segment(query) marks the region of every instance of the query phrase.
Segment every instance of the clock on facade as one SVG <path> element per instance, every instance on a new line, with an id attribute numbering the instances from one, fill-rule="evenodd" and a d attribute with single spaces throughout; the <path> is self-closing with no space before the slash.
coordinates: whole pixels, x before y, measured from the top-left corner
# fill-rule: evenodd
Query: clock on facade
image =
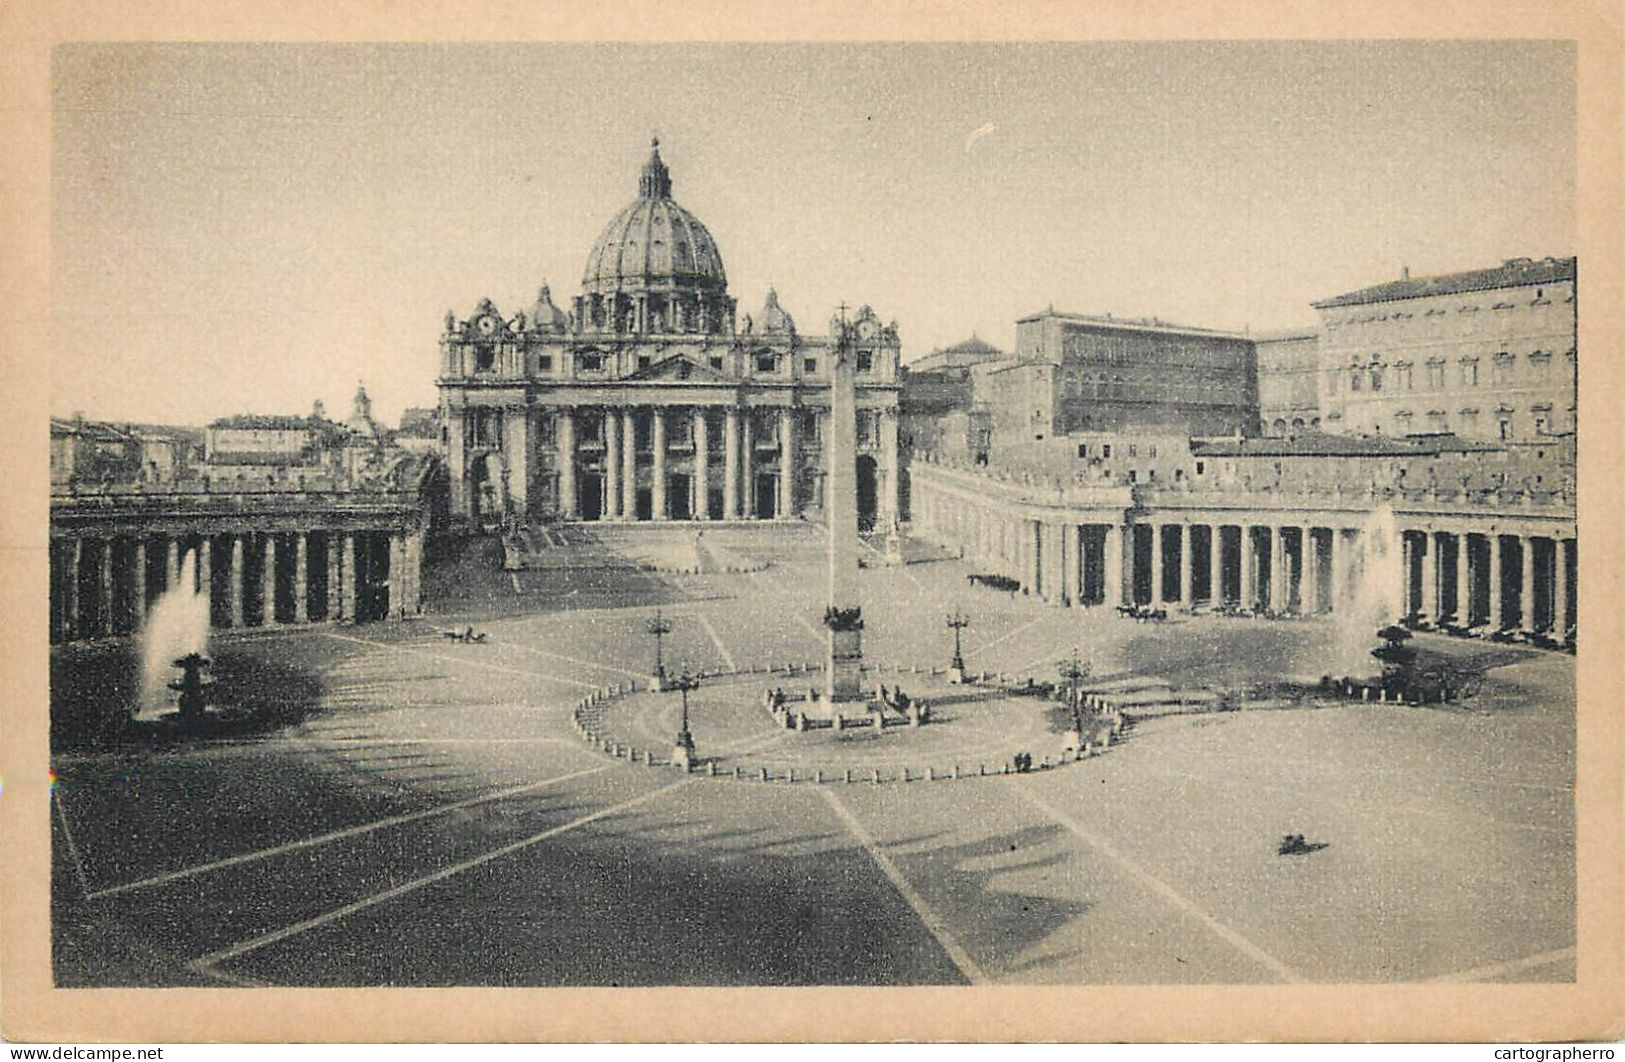
<path id="1" fill-rule="evenodd" d="M 489 315 L 484 315 L 478 319 L 476 327 L 483 336 L 491 336 L 497 331 L 498 323 L 496 317 Z"/>

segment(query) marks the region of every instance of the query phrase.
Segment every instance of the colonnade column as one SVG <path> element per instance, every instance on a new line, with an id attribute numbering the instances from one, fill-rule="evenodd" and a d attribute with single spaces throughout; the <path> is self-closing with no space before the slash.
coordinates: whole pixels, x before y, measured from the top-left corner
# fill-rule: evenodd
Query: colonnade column
<path id="1" fill-rule="evenodd" d="M 666 427 L 663 407 L 655 406 L 652 410 L 652 478 L 651 482 L 652 498 L 652 519 L 657 520 L 666 520 L 668 515 L 666 489 Z"/>
<path id="2" fill-rule="evenodd" d="M 631 521 L 637 519 L 636 466 L 636 410 L 629 408 L 622 413 L 622 447 L 621 451 L 622 467 L 621 481 L 622 493 L 622 514 L 625 519 Z"/>
<path id="3" fill-rule="evenodd" d="M 293 622 L 301 624 L 308 622 L 307 598 L 308 594 L 308 581 L 307 532 L 297 532 L 294 541 L 294 607 Z"/>
<path id="4" fill-rule="evenodd" d="M 740 504 L 741 516 L 747 519 L 755 519 L 757 510 L 753 502 L 755 492 L 754 473 L 755 458 L 754 449 L 754 417 L 747 408 L 741 426 L 741 435 Z"/>
<path id="5" fill-rule="evenodd" d="M 403 619 L 406 611 L 407 585 L 405 535 L 398 531 L 390 533 L 389 572 L 388 590 L 389 594 L 388 613 Z"/>
<path id="6" fill-rule="evenodd" d="M 896 409 L 887 409 L 880 413 L 882 459 L 885 475 L 881 517 L 885 528 L 889 529 L 900 517 L 899 499 L 900 495 L 900 473 L 898 451 L 898 417 Z"/>
<path id="7" fill-rule="evenodd" d="M 354 619 L 351 603 L 354 597 L 352 586 L 355 580 L 353 534 L 349 532 L 337 532 L 330 541 L 330 554 L 337 562 L 337 577 L 332 581 L 330 599 L 331 619 Z"/>
<path id="8" fill-rule="evenodd" d="M 1189 612 L 1194 610 L 1194 551 L 1193 544 L 1195 524 L 1185 523 L 1180 528 L 1180 546 L 1181 550 L 1179 566 L 1180 576 L 1180 604 L 1184 611 Z"/>
<path id="9" fill-rule="evenodd" d="M 275 534 L 266 534 L 263 540 L 263 624 L 269 626 L 276 623 L 275 608 L 276 584 L 276 563 Z"/>
<path id="10" fill-rule="evenodd" d="M 1523 536 L 1519 538 L 1520 550 L 1521 572 L 1520 597 L 1519 601 L 1520 629 L 1533 634 L 1536 630 L 1534 563 L 1534 537 Z"/>
<path id="11" fill-rule="evenodd" d="M 1455 569 L 1456 589 L 1454 623 L 1464 629 L 1470 625 L 1472 617 L 1472 594 L 1473 588 L 1470 565 L 1470 534 L 1463 532 L 1455 535 L 1456 546 Z"/>
<path id="12" fill-rule="evenodd" d="M 147 581 L 146 577 L 147 561 L 147 544 L 145 536 L 137 536 L 133 560 L 134 568 L 134 581 L 132 602 L 134 630 L 137 634 L 145 627 Z"/>
<path id="13" fill-rule="evenodd" d="M 1209 558 L 1208 599 L 1210 607 L 1223 604 L 1223 526 L 1209 525 Z"/>
<path id="14" fill-rule="evenodd" d="M 1552 631 L 1560 640 L 1567 634 L 1568 590 L 1566 548 L 1567 540 L 1560 537 L 1553 537 L 1553 618 Z"/>
<path id="15" fill-rule="evenodd" d="M 1440 595 L 1439 590 L 1440 568 L 1438 562 L 1439 536 L 1433 532 L 1424 532 L 1422 539 L 1424 550 L 1422 558 L 1422 584 L 1421 619 L 1437 624 L 1441 618 L 1440 613 Z"/>
<path id="16" fill-rule="evenodd" d="M 579 505 L 577 493 L 575 461 L 576 457 L 576 437 L 574 411 L 569 408 L 561 408 L 557 414 L 557 455 L 559 478 L 559 493 L 558 504 L 561 515 L 566 519 L 579 519 Z"/>
<path id="17" fill-rule="evenodd" d="M 206 602 L 206 609 L 210 617 L 210 622 L 212 626 L 212 576 L 215 541 L 212 535 L 204 535 L 200 540 L 196 567 L 199 592 L 203 594 Z"/>
<path id="18" fill-rule="evenodd" d="M 1255 587 L 1253 545 L 1250 525 L 1242 524 L 1240 528 L 1240 577 L 1239 598 L 1240 606 L 1245 609 L 1251 609 L 1257 602 Z"/>
<path id="19" fill-rule="evenodd" d="M 775 510 L 775 516 L 783 520 L 793 515 L 794 476 L 795 462 L 795 440 L 793 410 L 786 407 L 780 411 L 779 429 L 780 441 L 780 466 L 779 487 Z"/>
<path id="20" fill-rule="evenodd" d="M 1059 527 L 1062 535 L 1062 592 L 1064 600 L 1070 606 L 1081 605 L 1081 557 L 1082 551 L 1081 528 L 1073 524 L 1064 524 Z"/>
<path id="21" fill-rule="evenodd" d="M 347 553 L 350 577 L 346 583 L 347 611 L 353 619 L 361 619 L 362 592 L 363 588 L 361 556 L 363 549 L 363 534 L 352 533 L 348 537 L 350 547 Z"/>
<path id="22" fill-rule="evenodd" d="M 244 626 L 245 559 L 243 535 L 233 534 L 232 541 L 229 582 L 229 622 L 231 627 L 240 628 Z"/>
<path id="23" fill-rule="evenodd" d="M 1500 630 L 1503 624 L 1502 577 L 1502 546 L 1500 533 L 1489 534 L 1489 604 L 1487 620 L 1492 630 Z"/>
<path id="24" fill-rule="evenodd" d="M 709 414 L 706 407 L 695 407 L 692 420 L 694 437 L 694 490 L 696 501 L 692 515 L 697 520 L 710 520 L 709 497 Z"/>
<path id="25" fill-rule="evenodd" d="M 729 407 L 725 410 L 724 427 L 724 456 L 723 515 L 725 520 L 735 520 L 739 517 L 740 449 L 739 433 L 740 429 L 738 408 Z"/>
<path id="26" fill-rule="evenodd" d="M 614 519 L 621 514 L 622 492 L 620 483 L 621 461 L 621 415 L 619 410 L 605 410 L 603 418 L 603 436 L 605 445 L 603 486 L 601 494 L 603 500 L 601 519 Z"/>
<path id="27" fill-rule="evenodd" d="M 1163 571 L 1164 543 L 1164 524 L 1155 523 L 1150 526 L 1152 530 L 1151 561 L 1151 596 L 1150 607 L 1155 608 L 1161 606 L 1164 601 Z"/>
<path id="28" fill-rule="evenodd" d="M 80 569 L 83 557 L 83 547 L 82 540 L 76 537 L 70 540 L 69 559 L 66 578 L 66 598 L 64 604 L 64 612 L 65 640 L 80 637 L 80 608 L 79 587 Z"/>
<path id="29" fill-rule="evenodd" d="M 1284 528 L 1280 526 L 1273 526 L 1267 529 L 1270 536 L 1271 561 L 1270 566 L 1270 610 L 1281 613 L 1290 607 L 1290 575 L 1286 550 Z"/>
<path id="30" fill-rule="evenodd" d="M 1108 525 L 1102 538 L 1102 565 L 1103 605 L 1116 606 L 1123 604 L 1123 581 L 1122 577 L 1124 540 L 1127 525 Z"/>
<path id="31" fill-rule="evenodd" d="M 115 538 L 102 539 L 102 547 L 99 568 L 99 618 L 104 636 L 114 634 L 113 615 L 114 590 L 113 575 L 113 561 Z"/>
<path id="32" fill-rule="evenodd" d="M 174 588 L 179 583 L 180 562 L 179 539 L 172 535 L 167 537 L 165 561 L 165 578 L 164 587 L 166 591 Z"/>

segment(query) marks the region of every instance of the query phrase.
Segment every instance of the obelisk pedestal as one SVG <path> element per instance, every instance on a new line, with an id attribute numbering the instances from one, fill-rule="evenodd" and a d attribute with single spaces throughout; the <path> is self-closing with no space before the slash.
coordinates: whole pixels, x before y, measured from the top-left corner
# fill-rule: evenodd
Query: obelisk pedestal
<path id="1" fill-rule="evenodd" d="M 862 700 L 861 673 L 863 624 L 858 594 L 858 525 L 856 503 L 856 427 L 855 358 L 845 320 L 837 322 L 838 333 L 831 383 L 827 496 L 829 587 L 824 622 L 829 635 L 823 705 L 825 712 L 837 712 L 840 705 Z"/>

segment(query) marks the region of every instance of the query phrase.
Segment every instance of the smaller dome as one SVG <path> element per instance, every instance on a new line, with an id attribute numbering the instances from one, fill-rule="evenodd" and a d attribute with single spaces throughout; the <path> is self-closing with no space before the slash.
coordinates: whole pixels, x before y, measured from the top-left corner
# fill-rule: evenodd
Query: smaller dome
<path id="1" fill-rule="evenodd" d="M 758 329 L 761 334 L 795 334 L 795 324 L 790 314 L 781 307 L 775 290 L 770 287 L 761 313 Z"/>
<path id="2" fill-rule="evenodd" d="M 552 302 L 549 284 L 544 283 L 540 288 L 532 313 L 532 327 L 535 331 L 546 332 L 564 332 L 570 330 L 570 316 Z"/>

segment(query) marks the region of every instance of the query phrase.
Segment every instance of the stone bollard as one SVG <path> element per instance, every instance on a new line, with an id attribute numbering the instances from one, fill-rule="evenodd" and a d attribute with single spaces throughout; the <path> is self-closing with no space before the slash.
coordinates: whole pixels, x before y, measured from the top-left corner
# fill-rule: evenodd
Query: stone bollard
<path id="1" fill-rule="evenodd" d="M 820 769 L 815 770 L 815 779 L 814 777 L 815 784 L 822 785 L 824 781 L 823 771 Z"/>
<path id="2" fill-rule="evenodd" d="M 910 773 L 908 768 L 905 766 L 901 768 L 901 779 L 904 783 L 911 781 Z"/>
<path id="3" fill-rule="evenodd" d="M 937 775 L 934 766 L 928 766 L 927 773 L 927 781 L 933 781 L 937 780 Z"/>
<path id="4" fill-rule="evenodd" d="M 953 777 L 956 781 L 961 778 L 961 769 L 960 765 L 956 763 L 953 769 Z"/>
<path id="5" fill-rule="evenodd" d="M 985 763 L 981 763 L 983 764 L 979 764 L 978 771 L 978 777 L 985 777 L 987 772 Z"/>
<path id="6" fill-rule="evenodd" d="M 879 768 L 875 768 L 873 771 L 873 782 L 877 785 L 881 783 L 881 772 Z"/>
<path id="7" fill-rule="evenodd" d="M 795 783 L 795 774 L 793 766 L 788 769 L 787 779 L 786 777 L 787 782 L 791 783 Z"/>
<path id="8" fill-rule="evenodd" d="M 764 766 L 759 769 L 759 780 L 763 782 L 769 781 L 769 771 L 767 767 Z"/>
<path id="9" fill-rule="evenodd" d="M 742 777 L 741 770 L 741 766 L 735 765 L 732 771 L 733 777 L 736 781 Z"/>
<path id="10" fill-rule="evenodd" d="M 844 775 L 843 779 L 845 784 L 851 784 L 852 780 L 852 772 L 850 768 L 844 770 Z"/>

